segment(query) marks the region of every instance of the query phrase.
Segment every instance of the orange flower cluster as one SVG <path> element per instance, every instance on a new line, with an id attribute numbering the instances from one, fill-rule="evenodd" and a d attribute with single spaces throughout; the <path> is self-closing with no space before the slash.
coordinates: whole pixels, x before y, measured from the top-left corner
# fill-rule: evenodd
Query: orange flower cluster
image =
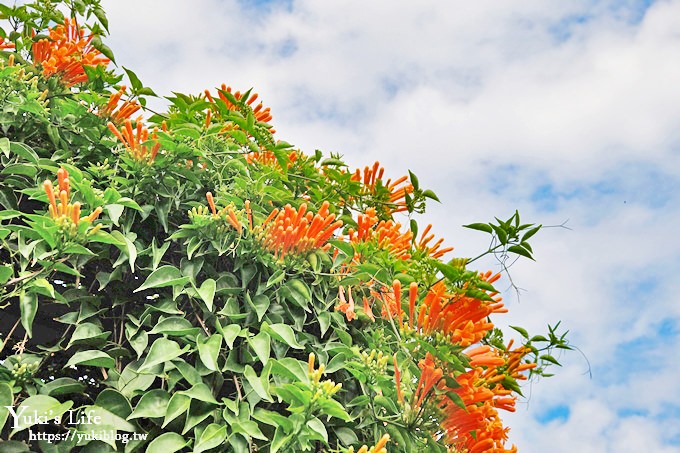
<path id="1" fill-rule="evenodd" d="M 531 349 L 523 346 L 513 350 L 511 340 L 503 356 L 489 346 L 480 346 L 465 353 L 471 358 L 470 364 L 475 368 L 455 378 L 460 387 L 453 389 L 447 389 L 457 394 L 466 406 L 465 411 L 448 399 L 443 399 L 440 403 L 440 407 L 447 416 L 442 426 L 450 443 L 462 451 L 502 453 L 517 451 L 515 447 L 507 451 L 504 446 L 507 436 L 508 429 L 504 428 L 496 409 L 501 409 L 514 412 L 516 398 L 512 395 L 512 391 L 504 388 L 501 382 L 507 377 L 519 380 L 527 379 L 521 372 L 534 368 L 536 363 L 522 363 L 522 359 Z"/>
<path id="2" fill-rule="evenodd" d="M 215 204 L 213 196 L 211 192 L 207 192 L 206 197 L 211 211 L 214 217 L 223 217 L 238 231 L 239 235 L 242 233 L 242 226 L 235 213 L 231 207 L 225 207 L 218 211 Z M 249 202 L 247 202 L 248 206 L 249 208 Z"/>
<path id="3" fill-rule="evenodd" d="M 341 220 L 335 221 L 335 215 L 329 213 L 329 203 L 325 201 L 316 216 L 311 212 L 307 212 L 307 204 L 303 203 L 297 210 L 287 204 L 281 211 L 274 209 L 263 223 L 255 229 L 255 237 L 259 240 L 263 247 L 273 253 L 276 257 L 282 258 L 287 254 L 297 254 L 306 252 L 316 248 L 327 246 L 326 242 L 331 238 L 337 228 L 341 227 L 343 223 Z"/>
<path id="4" fill-rule="evenodd" d="M 450 336 L 451 341 L 462 346 L 468 346 L 478 342 L 494 327 L 492 323 L 487 322 L 487 317 L 493 313 L 502 313 L 507 311 L 497 295 L 493 303 L 462 295 L 454 295 L 446 294 L 446 285 L 442 282 L 438 282 L 427 294 L 421 304 L 416 325 L 410 326 L 424 334 L 431 334 L 436 331 Z M 490 273 L 482 274 L 482 278 L 491 283 L 499 278 L 499 274 L 490 278 Z"/>
<path id="5" fill-rule="evenodd" d="M 390 178 L 385 182 L 381 181 L 384 173 L 384 168 L 380 166 L 380 163 L 376 161 L 372 168 L 367 166 L 364 169 L 363 174 L 359 168 L 355 172 L 351 177 L 352 181 L 363 182 L 363 192 L 366 194 L 375 194 L 378 181 L 390 191 L 389 203 L 395 206 L 390 212 L 402 212 L 407 210 L 405 199 L 405 194 L 413 192 L 414 188 L 408 181 L 408 176 L 403 176 L 392 182 Z"/>
<path id="6" fill-rule="evenodd" d="M 378 221 L 377 211 L 373 208 L 368 208 L 364 214 L 359 214 L 357 221 L 357 228 L 356 232 L 353 228 L 348 229 L 349 241 L 353 243 L 366 242 L 375 240 L 380 247 L 390 251 L 393 256 L 405 260 L 410 258 L 409 250 L 411 245 L 412 233 L 409 231 L 401 233 L 401 224 L 395 223 L 391 220 L 385 221 Z"/>
<path id="7" fill-rule="evenodd" d="M 261 122 L 267 122 L 271 121 L 272 117 L 269 107 L 263 109 L 263 103 L 261 102 L 252 109 L 252 105 L 257 99 L 259 94 L 255 93 L 249 95 L 248 99 L 242 99 L 243 95 L 238 90 L 232 95 L 238 100 L 244 102 L 249 106 L 251 106 L 255 120 Z M 226 105 L 229 110 L 241 110 L 236 106 L 222 92 L 218 90 L 218 96 Z M 215 101 L 209 90 L 205 90 L 204 92 L 209 102 L 214 103 Z M 222 84 L 221 86 L 221 90 L 232 94 L 232 88 Z"/>
<path id="8" fill-rule="evenodd" d="M 0 37 L 0 50 L 7 50 L 14 49 L 15 47 L 14 43 L 9 42 L 5 42 L 5 41 L 3 37 Z"/>
<path id="9" fill-rule="evenodd" d="M 261 152 L 252 152 L 245 154 L 245 158 L 248 164 L 258 163 L 262 165 L 266 165 L 273 166 L 278 165 L 278 161 L 275 155 L 272 151 L 263 151 Z M 288 155 L 289 162 L 288 164 L 288 168 L 298 159 L 299 153 L 295 151 L 291 151 Z"/>
<path id="10" fill-rule="evenodd" d="M 434 238 L 434 234 L 428 234 L 432 228 L 432 224 L 428 224 L 427 226 L 421 235 L 420 241 L 416 244 L 416 248 L 425 252 L 425 254 L 433 258 L 438 259 L 447 253 L 455 249 L 452 247 L 440 248 L 444 240 L 443 238 L 438 239 L 433 245 L 428 245 Z"/>
<path id="11" fill-rule="evenodd" d="M 120 90 L 110 96 L 107 105 L 99 109 L 98 116 L 107 117 L 115 124 L 120 124 L 129 119 L 135 113 L 140 110 L 141 106 L 136 100 L 126 100 L 119 106 L 120 99 L 125 93 L 127 88 L 124 84 L 120 89 Z M 141 118 L 141 117 L 137 119 L 138 124 Z"/>
<path id="12" fill-rule="evenodd" d="M 58 186 L 56 194 L 55 189 L 50 179 L 43 182 L 43 187 L 49 202 L 49 212 L 51 217 L 59 224 L 70 223 L 77 227 L 80 221 L 93 222 L 102 212 L 102 207 L 97 207 L 89 216 L 80 217 L 81 211 L 81 204 L 77 202 L 73 204 L 69 202 L 70 196 L 70 182 L 68 173 L 66 169 L 62 167 L 57 171 L 58 181 Z M 99 224 L 95 229 L 101 228 Z"/>
<path id="13" fill-rule="evenodd" d="M 42 39 L 34 43 L 32 47 L 34 62 L 42 67 L 43 76 L 47 78 L 55 74 L 59 75 L 63 83 L 68 86 L 87 81 L 87 76 L 83 67 L 90 66 L 107 65 L 110 61 L 91 45 L 93 36 L 84 37 L 85 31 L 77 25 L 75 19 L 65 19 L 64 24 L 49 30 L 49 39 Z"/>
<path id="14" fill-rule="evenodd" d="M 156 141 L 150 149 L 145 143 L 149 140 L 149 131 L 143 125 L 141 121 L 137 121 L 136 130 L 132 127 L 132 122 L 127 118 L 119 131 L 114 123 L 110 122 L 107 125 L 109 129 L 124 145 L 129 155 L 139 162 L 144 162 L 148 164 L 152 163 L 157 155 L 161 145 Z M 151 135 L 153 141 L 157 139 L 157 127 Z"/>

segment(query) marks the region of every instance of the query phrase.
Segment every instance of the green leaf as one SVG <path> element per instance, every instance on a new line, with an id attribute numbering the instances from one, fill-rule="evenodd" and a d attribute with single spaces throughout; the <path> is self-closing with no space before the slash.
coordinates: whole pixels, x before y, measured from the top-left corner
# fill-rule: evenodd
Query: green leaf
<path id="1" fill-rule="evenodd" d="M 338 418 L 344 421 L 349 421 L 351 418 L 338 401 L 330 399 L 321 400 L 318 404 L 320 411 L 326 415 Z"/>
<path id="2" fill-rule="evenodd" d="M 7 407 L 13 405 L 13 394 L 12 389 L 7 383 L 1 382 L 0 385 L 0 430 L 1 432 L 9 416 L 9 412 Z"/>
<path id="3" fill-rule="evenodd" d="M 155 271 L 160 263 L 165 253 L 168 249 L 171 243 L 170 241 L 165 241 L 160 247 L 156 247 L 156 242 L 155 237 L 152 242 L 152 270 Z"/>
<path id="4" fill-rule="evenodd" d="M 184 286 L 191 278 L 182 276 L 180 270 L 173 266 L 166 265 L 159 268 L 150 274 L 142 285 L 133 292 L 137 292 L 153 288 L 158 288 L 170 286 Z"/>
<path id="5" fill-rule="evenodd" d="M 276 340 L 286 344 L 296 349 L 304 349 L 304 347 L 298 343 L 294 330 L 287 324 L 274 324 L 270 325 L 263 321 L 261 328 L 262 331 L 270 334 Z"/>
<path id="6" fill-rule="evenodd" d="M 176 393 L 172 395 L 172 396 L 168 404 L 162 428 L 165 428 L 168 424 L 181 415 L 187 412 L 190 406 L 191 398 L 180 393 Z"/>
<path id="7" fill-rule="evenodd" d="M 312 301 L 310 289 L 304 282 L 298 279 L 291 279 L 284 284 L 280 289 L 286 299 L 302 308 L 308 310 L 308 304 Z"/>
<path id="8" fill-rule="evenodd" d="M 131 70 L 124 67 L 122 67 L 123 69 L 126 73 L 131 83 L 131 86 L 132 90 L 136 92 L 136 91 L 144 86 L 136 74 Z"/>
<path id="9" fill-rule="evenodd" d="M 513 329 L 519 333 L 526 339 L 530 338 L 529 337 L 528 333 L 524 328 L 516 326 L 508 326 Z"/>
<path id="10" fill-rule="evenodd" d="M 551 363 L 558 366 L 562 366 L 553 356 L 549 355 L 545 354 L 547 355 L 541 355 L 539 358 L 539 359 L 550 362 Z"/>
<path id="11" fill-rule="evenodd" d="M 307 423 L 307 427 L 313 432 L 317 434 L 317 436 L 311 436 L 312 439 L 324 441 L 327 445 L 328 441 L 328 434 L 324 424 L 322 421 L 315 417 L 312 417 Z"/>
<path id="12" fill-rule="evenodd" d="M 64 368 L 74 365 L 92 366 L 96 367 L 111 368 L 115 368 L 115 360 L 110 355 L 103 351 L 95 350 L 90 350 L 86 351 L 80 351 L 74 354 L 65 365 Z"/>
<path id="13" fill-rule="evenodd" d="M 530 238 L 534 235 L 541 229 L 542 225 L 540 225 L 536 227 L 531 229 L 525 233 L 524 234 L 522 237 L 520 242 L 524 242 Z"/>
<path id="14" fill-rule="evenodd" d="M 0 152 L 2 152 L 5 156 L 5 157 L 9 158 L 10 154 L 10 142 L 8 138 L 7 137 L 3 137 L 1 138 L 0 139 Z"/>
<path id="15" fill-rule="evenodd" d="M 134 243 L 120 232 L 118 231 L 114 231 L 110 234 L 115 238 L 121 243 L 125 244 L 125 251 L 128 257 L 129 263 L 132 271 L 134 274 L 134 264 L 136 260 L 137 255 L 137 251 Z"/>
<path id="16" fill-rule="evenodd" d="M 423 196 L 427 198 L 431 199 L 435 201 L 440 202 L 439 198 L 438 197 L 433 191 L 428 189 L 423 192 Z"/>
<path id="17" fill-rule="evenodd" d="M 488 233 L 493 233 L 493 229 L 490 225 L 482 223 L 471 223 L 473 224 L 463 225 L 464 228 L 467 228 L 476 230 Z"/>
<path id="18" fill-rule="evenodd" d="M 525 257 L 535 261 L 530 252 L 525 248 L 519 245 L 513 245 L 507 248 L 508 252 L 516 253 L 517 254 Z"/>
<path id="19" fill-rule="evenodd" d="M 227 345 L 228 345 L 229 349 L 232 349 L 235 340 L 239 335 L 242 329 L 240 325 L 235 324 L 231 324 L 226 326 L 222 327 L 220 332 L 223 336 Z"/>
<path id="20" fill-rule="evenodd" d="M 202 283 L 200 288 L 196 290 L 203 301 L 204 301 L 209 311 L 213 311 L 213 302 L 216 290 L 216 284 L 215 280 L 211 279 L 207 279 Z"/>
<path id="21" fill-rule="evenodd" d="M 20 304 L 21 318 L 21 323 L 30 338 L 32 338 L 32 326 L 38 307 L 38 296 L 33 292 L 27 292 L 22 290 L 19 300 Z"/>
<path id="22" fill-rule="evenodd" d="M 177 392 L 177 393 L 188 397 L 194 399 L 207 403 L 214 404 L 219 404 L 217 400 L 215 399 L 211 390 L 206 384 L 202 383 L 198 383 L 187 390 Z"/>
<path id="23" fill-rule="evenodd" d="M 226 425 L 220 425 L 215 423 L 211 423 L 202 431 L 200 438 L 197 439 L 193 452 L 198 453 L 220 446 L 227 438 L 227 429 Z"/>
<path id="24" fill-rule="evenodd" d="M 74 401 L 68 401 L 61 403 L 55 398 L 45 395 L 31 396 L 24 400 L 16 410 L 17 415 L 22 413 L 36 415 L 39 417 L 32 416 L 28 417 L 24 416 L 19 416 L 12 420 L 11 426 L 13 429 L 9 437 L 11 438 L 16 433 L 35 425 L 39 421 L 38 418 L 49 421 L 57 417 L 60 417 L 72 407 Z"/>
<path id="25" fill-rule="evenodd" d="M 456 284 L 460 281 L 464 271 L 460 268 L 437 261 L 432 261 L 435 266 L 451 283 Z"/>
<path id="26" fill-rule="evenodd" d="M 200 338 L 197 338 L 197 347 L 201 361 L 206 367 L 208 369 L 212 371 L 218 371 L 218 365 L 217 361 L 222 343 L 222 336 L 218 334 L 214 334 L 205 341 Z"/>
<path id="27" fill-rule="evenodd" d="M 253 389 L 257 395 L 266 400 L 273 403 L 273 400 L 268 390 L 269 382 L 263 383 L 261 378 L 257 376 L 256 372 L 254 370 L 250 365 L 246 365 L 245 369 L 243 374 L 247 381 Z"/>
<path id="28" fill-rule="evenodd" d="M 164 417 L 171 397 L 169 393 L 161 389 L 155 389 L 148 392 L 144 393 L 134 410 L 127 418 L 127 420 L 138 418 L 157 418 Z"/>
<path id="29" fill-rule="evenodd" d="M 265 366 L 268 361 L 270 356 L 270 350 L 271 342 L 270 337 L 268 333 L 261 331 L 255 336 L 247 340 L 260 360 Z"/>
<path id="30" fill-rule="evenodd" d="M 183 449 L 190 443 L 190 440 L 185 440 L 183 436 L 174 432 L 166 432 L 153 440 L 146 448 L 146 453 L 174 453 Z"/>
<path id="31" fill-rule="evenodd" d="M 410 170 L 408 170 L 409 176 L 410 181 L 413 186 L 414 190 L 419 190 L 419 181 L 415 174 Z"/>
<path id="32" fill-rule="evenodd" d="M 113 62 L 115 63 L 115 59 L 114 55 L 112 51 L 109 47 L 102 43 L 101 39 L 97 35 L 89 42 L 92 46 Z"/>
<path id="33" fill-rule="evenodd" d="M 102 332 L 102 329 L 98 325 L 87 322 L 77 325 L 75 330 L 67 347 L 67 349 L 74 345 L 85 344 L 96 346 L 102 346 L 110 334 L 110 332 Z"/>
<path id="34" fill-rule="evenodd" d="M 50 396 L 58 396 L 76 393 L 81 393 L 85 389 L 85 385 L 75 379 L 67 377 L 61 377 L 63 378 L 58 378 L 53 381 L 49 382 L 41 387 L 39 393 Z M 2 425 L 0 415 L 0 429 Z"/>
<path id="35" fill-rule="evenodd" d="M 268 288 L 272 286 L 281 282 L 285 277 L 285 271 L 281 269 L 280 269 L 270 276 L 266 283 L 266 288 Z"/>
<path id="36" fill-rule="evenodd" d="M 174 316 L 172 317 L 164 318 L 157 323 L 152 330 L 147 333 L 152 334 L 161 334 L 175 336 L 196 335 L 201 329 L 193 326 L 190 321 L 183 317 Z"/>
<path id="37" fill-rule="evenodd" d="M 174 341 L 163 338 L 158 338 L 152 345 L 142 366 L 138 370 L 138 372 L 142 373 L 156 365 L 170 361 L 184 354 L 191 346 L 187 345 L 181 350 L 178 344 Z"/>
<path id="38" fill-rule="evenodd" d="M 246 300 L 249 304 L 255 311 L 258 317 L 258 321 L 261 321 L 264 316 L 269 308 L 271 303 L 270 298 L 263 294 L 258 294 L 251 298 L 249 294 L 250 293 L 246 293 Z"/>

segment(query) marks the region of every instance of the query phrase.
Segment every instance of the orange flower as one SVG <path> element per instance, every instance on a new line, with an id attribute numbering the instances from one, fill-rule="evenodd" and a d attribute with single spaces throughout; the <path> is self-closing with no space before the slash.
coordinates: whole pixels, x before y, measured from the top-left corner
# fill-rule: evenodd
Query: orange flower
<path id="1" fill-rule="evenodd" d="M 83 29 L 78 26 L 75 19 L 65 19 L 64 24 L 49 30 L 49 39 L 42 39 L 34 43 L 32 47 L 34 62 L 42 67 L 43 76 L 47 78 L 56 74 L 60 77 L 63 83 L 68 86 L 87 81 L 87 76 L 83 67 L 90 66 L 107 65 L 110 61 L 91 45 L 93 36 L 85 37 Z"/>
<path id="2" fill-rule="evenodd" d="M 364 214 L 359 214 L 357 221 L 357 230 L 350 228 L 348 231 L 349 241 L 354 243 L 375 241 L 379 247 L 389 250 L 396 257 L 405 260 L 410 258 L 409 250 L 411 245 L 412 233 L 409 231 L 401 233 L 401 224 L 395 223 L 391 220 L 387 221 L 378 221 L 377 213 L 374 208 L 368 208 Z"/>
<path id="3" fill-rule="evenodd" d="M 447 253 L 455 249 L 452 247 L 440 248 L 444 240 L 443 238 L 438 239 L 433 245 L 429 246 L 428 245 L 433 238 L 434 240 L 434 234 L 427 235 L 432 227 L 432 224 L 428 224 L 427 226 L 421 235 L 421 240 L 417 243 L 416 248 L 425 252 L 425 254 L 434 258 L 438 259 Z"/>
<path id="4" fill-rule="evenodd" d="M 329 204 L 326 200 L 316 215 L 307 211 L 307 204 L 303 202 L 297 210 L 287 205 L 280 211 L 276 208 L 262 224 L 254 229 L 254 233 L 264 248 L 275 254 L 278 258 L 282 258 L 287 254 L 300 254 L 316 248 L 327 247 L 327 242 L 338 228 L 344 223 L 339 220 L 335 222 L 335 215 L 329 213 Z"/>
<path id="5" fill-rule="evenodd" d="M 413 408 L 420 408 L 423 402 L 429 393 L 433 388 L 440 381 L 443 376 L 443 372 L 441 368 L 436 368 L 432 355 L 428 352 L 424 360 L 420 360 L 418 365 L 421 370 L 421 375 L 415 392 L 413 395 L 414 404 L 413 402 Z"/>
<path id="6" fill-rule="evenodd" d="M 101 206 L 96 208 L 89 216 L 80 217 L 81 209 L 81 205 L 79 202 L 73 203 L 69 203 L 70 193 L 70 182 L 68 173 L 66 169 L 62 167 L 57 171 L 58 181 L 57 191 L 55 194 L 55 188 L 50 180 L 44 180 L 43 187 L 48 198 L 49 206 L 48 210 L 52 219 L 61 224 L 65 222 L 70 223 L 76 226 L 82 221 L 92 222 L 100 215 L 103 210 Z M 97 230 L 100 226 L 96 226 Z"/>
<path id="7" fill-rule="evenodd" d="M 275 155 L 272 151 L 264 151 L 260 152 L 252 152 L 245 154 L 245 159 L 248 164 L 258 163 L 262 165 L 274 166 L 279 165 L 279 162 Z M 295 151 L 291 151 L 288 155 L 288 163 L 287 167 L 290 168 L 298 159 L 302 154 Z"/>
<path id="8" fill-rule="evenodd" d="M 446 294 L 446 285 L 442 282 L 438 282 L 426 295 L 421 305 L 417 322 L 418 329 L 426 335 L 436 331 L 449 335 L 452 342 L 465 346 L 479 342 L 494 325 L 486 320 L 490 314 L 506 311 L 497 297 L 495 303 L 463 295 L 452 295 Z"/>
<path id="9" fill-rule="evenodd" d="M 156 141 L 150 149 L 145 143 L 149 140 L 149 132 L 143 125 L 141 121 L 137 121 L 136 130 L 132 128 L 132 122 L 127 118 L 119 131 L 112 122 L 108 122 L 107 126 L 112 133 L 123 143 L 129 155 L 139 162 L 144 162 L 148 164 L 152 163 L 157 155 L 161 145 Z M 156 129 L 155 128 L 151 138 L 157 140 Z"/>
<path id="10" fill-rule="evenodd" d="M 395 384 L 397 393 L 397 398 L 399 402 L 403 404 L 404 400 L 403 395 L 401 389 L 401 374 L 397 362 L 397 355 L 395 352 L 393 356 Z"/>
<path id="11" fill-rule="evenodd" d="M 387 453 L 386 445 L 390 438 L 390 434 L 384 434 L 378 442 L 374 446 L 369 449 L 368 445 L 363 445 L 356 453 Z M 353 452 L 353 448 L 350 446 L 350 452 Z"/>
<path id="12" fill-rule="evenodd" d="M 247 99 L 238 91 L 232 93 L 232 88 L 223 83 L 221 86 L 221 91 L 218 89 L 218 96 L 220 100 L 224 102 L 229 110 L 234 110 L 241 111 L 243 114 L 241 107 L 232 103 L 229 99 L 223 92 L 223 91 L 233 94 L 234 98 L 243 103 L 251 108 L 256 121 L 268 123 L 267 122 L 271 121 L 272 117 L 269 107 L 265 108 L 264 109 L 262 101 L 254 107 L 251 105 L 259 98 L 257 93 L 250 94 Z M 209 102 L 214 103 L 215 101 L 213 97 L 207 89 L 204 92 Z M 273 129 L 271 132 L 274 133 Z"/>
<path id="13" fill-rule="evenodd" d="M 0 37 L 0 50 L 7 50 L 14 49 L 15 47 L 14 43 L 9 42 L 5 42 L 5 41 L 3 37 Z"/>
<path id="14" fill-rule="evenodd" d="M 403 176 L 392 182 L 390 178 L 385 182 L 381 181 L 384 173 L 384 168 L 380 166 L 380 163 L 376 161 L 372 168 L 366 166 L 362 174 L 361 170 L 357 169 L 350 179 L 353 181 L 363 182 L 362 194 L 367 195 L 376 193 L 378 185 L 385 187 L 390 192 L 387 202 L 394 207 L 389 212 L 399 212 L 406 211 L 405 194 L 413 192 L 414 188 L 408 181 L 408 176 Z"/>
<path id="15" fill-rule="evenodd" d="M 142 107 L 140 105 L 136 100 L 125 100 L 120 106 L 118 105 L 121 98 L 125 93 L 127 88 L 124 84 L 119 91 L 110 95 L 107 105 L 99 109 L 98 115 L 104 117 L 109 117 L 113 123 L 120 124 L 127 120 Z M 139 122 L 142 116 L 136 121 Z"/>
<path id="16" fill-rule="evenodd" d="M 341 285 L 338 289 L 339 293 L 338 296 L 340 303 L 337 307 L 337 311 L 344 313 L 346 316 L 348 321 L 351 321 L 356 318 L 355 308 L 355 304 L 352 295 L 351 288 L 352 287 L 348 288 L 348 292 L 349 302 L 347 302 L 344 292 L 345 292 L 344 288 Z"/>
<path id="17" fill-rule="evenodd" d="M 363 308 L 365 313 L 373 322 L 375 321 L 375 317 L 372 311 L 372 309 L 367 298 L 364 295 L 363 300 Z"/>
<path id="18" fill-rule="evenodd" d="M 213 195 L 211 192 L 207 192 L 206 197 L 213 219 L 222 219 L 231 225 L 236 230 L 240 236 L 242 232 L 242 225 L 231 206 L 227 206 L 219 210 L 216 207 Z M 206 209 L 203 206 L 202 209 Z M 249 201 L 248 204 L 249 207 Z"/>

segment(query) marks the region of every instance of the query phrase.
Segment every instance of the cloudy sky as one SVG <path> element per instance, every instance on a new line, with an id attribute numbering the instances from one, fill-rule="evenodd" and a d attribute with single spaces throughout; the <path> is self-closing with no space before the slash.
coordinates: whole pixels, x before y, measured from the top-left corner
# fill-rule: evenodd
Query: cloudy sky
<path id="1" fill-rule="evenodd" d="M 105 0 L 112 35 L 108 41 L 120 65 L 134 69 L 143 82 L 165 96 L 172 91 L 195 93 L 226 83 L 242 90 L 253 87 L 272 110 L 277 135 L 306 151 L 340 152 L 356 168 L 380 160 L 393 178 L 413 169 L 423 185 L 439 194 L 442 204 L 432 204 L 426 217 L 460 256 L 473 256 L 487 245 L 483 234 L 460 228 L 461 224 L 510 216 L 517 207 L 526 221 L 570 227 L 545 229 L 534 240 L 537 262 L 519 262 L 510 269 L 515 282 L 525 290 L 519 298 L 510 290 L 505 297 L 511 311 L 499 324 L 522 324 L 537 334 L 559 319 L 580 351 L 561 356 L 564 366 L 555 377 L 533 384 L 515 414 L 504 417 L 512 428 L 511 439 L 522 452 L 680 452 L 680 241 L 677 236 L 680 208 L 680 1 L 428 1 L 329 1 Z M 479 266 L 494 269 L 493 259 Z"/>

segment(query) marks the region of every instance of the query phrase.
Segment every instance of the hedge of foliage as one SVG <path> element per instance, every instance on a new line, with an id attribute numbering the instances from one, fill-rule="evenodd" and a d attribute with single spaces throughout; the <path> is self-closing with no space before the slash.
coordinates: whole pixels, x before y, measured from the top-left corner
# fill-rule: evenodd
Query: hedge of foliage
<path id="1" fill-rule="evenodd" d="M 156 95 L 129 70 L 116 70 L 112 53 L 102 42 L 109 24 L 97 0 L 39 1 L 20 6 L 1 5 L 0 54 L 0 327 L 0 447 L 3 451 L 86 452 L 118 451 L 353 452 L 508 452 L 507 433 L 498 413 L 514 409 L 521 380 L 546 374 L 553 348 L 570 349 L 564 337 L 551 326 L 546 336 L 532 336 L 517 326 L 523 344 L 506 343 L 491 318 L 506 311 L 493 284 L 500 275 L 469 268 L 474 259 L 452 258 L 451 248 L 414 220 L 437 195 L 422 188 L 415 174 L 388 180 L 379 164 L 353 171 L 338 155 L 305 154 L 274 135 L 271 113 L 250 90 L 241 93 L 226 86 L 195 95 L 173 94 L 167 112 L 143 116 L 146 97 Z M 509 220 L 467 226 L 490 234 L 491 246 L 479 256 L 496 253 L 501 259 L 532 255 L 528 241 L 541 226 L 521 223 L 517 212 Z"/>

